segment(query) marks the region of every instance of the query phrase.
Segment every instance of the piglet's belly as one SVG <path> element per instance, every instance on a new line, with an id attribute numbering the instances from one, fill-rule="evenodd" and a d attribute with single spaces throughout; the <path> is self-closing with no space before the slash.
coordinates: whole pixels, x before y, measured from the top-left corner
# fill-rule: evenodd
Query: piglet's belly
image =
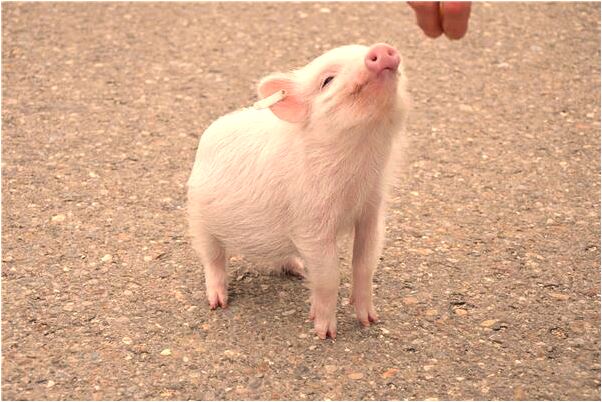
<path id="1" fill-rule="evenodd" d="M 234 222 L 230 220 L 225 220 L 219 223 L 220 219 L 208 219 L 206 226 L 210 233 L 221 242 L 229 255 L 241 255 L 249 259 L 257 261 L 278 261 L 297 254 L 297 249 L 286 233 L 271 225 L 260 222 Z"/>
<path id="2" fill-rule="evenodd" d="M 269 236 L 264 236 L 228 238 L 222 242 L 230 255 L 240 255 L 255 261 L 282 261 L 291 256 L 298 254 L 296 249 L 292 242 L 288 239 L 280 237 Z"/>

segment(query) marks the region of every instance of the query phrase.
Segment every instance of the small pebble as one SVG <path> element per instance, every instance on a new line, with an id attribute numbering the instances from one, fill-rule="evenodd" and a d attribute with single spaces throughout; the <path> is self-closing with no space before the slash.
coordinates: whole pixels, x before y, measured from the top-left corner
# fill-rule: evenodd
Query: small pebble
<path id="1" fill-rule="evenodd" d="M 248 387 L 251 389 L 256 389 L 260 387 L 262 383 L 262 382 L 261 378 L 254 378 L 248 383 Z"/>
<path id="2" fill-rule="evenodd" d="M 164 356 L 168 356 L 172 354 L 170 349 L 165 349 L 161 351 L 160 354 Z"/>
<path id="3" fill-rule="evenodd" d="M 526 399 L 526 395 L 524 389 L 522 388 L 523 387 L 519 385 L 515 387 L 514 390 L 513 394 L 514 400 L 524 400 Z"/>
<path id="4" fill-rule="evenodd" d="M 483 321 L 480 325 L 483 327 L 489 328 L 493 326 L 499 320 L 495 319 L 491 319 Z"/>
<path id="5" fill-rule="evenodd" d="M 348 373 L 348 378 L 352 379 L 353 380 L 358 380 L 363 378 L 364 377 L 363 373 L 357 372 L 349 374 Z"/>
<path id="6" fill-rule="evenodd" d="M 434 316 L 438 314 L 438 311 L 435 309 L 427 309 L 425 313 L 426 316 Z"/>
<path id="7" fill-rule="evenodd" d="M 556 300 L 563 301 L 565 301 L 569 299 L 570 297 L 569 295 L 558 293 L 550 293 L 550 296 Z"/>
<path id="8" fill-rule="evenodd" d="M 51 219 L 52 222 L 57 222 L 57 223 L 65 221 L 66 217 L 64 214 L 60 214 L 53 216 Z"/>
<path id="9" fill-rule="evenodd" d="M 416 249 L 410 249 L 409 251 L 416 253 L 423 256 L 427 256 L 432 254 L 434 253 L 433 250 L 426 248 L 420 248 Z"/>
<path id="10" fill-rule="evenodd" d="M 503 335 L 498 332 L 499 333 L 495 333 L 489 337 L 489 341 L 490 340 L 495 343 L 498 344 L 502 345 L 504 342 L 504 340 Z"/>
<path id="11" fill-rule="evenodd" d="M 107 262 L 113 261 L 112 260 L 112 255 L 108 254 L 104 255 L 101 259 L 101 261 L 106 263 Z"/>
<path id="12" fill-rule="evenodd" d="M 329 373 L 333 373 L 337 371 L 338 367 L 334 365 L 325 365 L 324 367 L 325 371 Z"/>
<path id="13" fill-rule="evenodd" d="M 238 356 L 239 354 L 241 354 L 236 351 L 230 350 L 226 350 L 223 352 L 225 356 L 232 358 Z"/>
<path id="14" fill-rule="evenodd" d="M 131 343 L 133 342 L 131 338 L 126 336 L 122 338 L 122 342 L 127 345 L 133 344 Z"/>

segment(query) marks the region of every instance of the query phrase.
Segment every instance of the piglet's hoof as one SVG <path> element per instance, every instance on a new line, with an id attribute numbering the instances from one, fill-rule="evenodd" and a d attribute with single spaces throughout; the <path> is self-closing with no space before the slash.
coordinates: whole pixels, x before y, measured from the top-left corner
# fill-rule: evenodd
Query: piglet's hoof
<path id="1" fill-rule="evenodd" d="M 314 329 L 317 335 L 321 339 L 326 339 L 329 337 L 334 340 L 336 337 L 336 330 L 337 324 L 335 315 L 325 314 L 316 314 L 316 309 L 312 306 L 310 313 L 309 318 L 314 321 Z"/>
<path id="2" fill-rule="evenodd" d="M 207 296 L 209 305 L 212 310 L 216 309 L 219 307 L 223 308 L 227 308 L 228 297 L 227 290 L 225 286 L 221 285 L 222 286 L 213 286 L 207 287 Z"/>

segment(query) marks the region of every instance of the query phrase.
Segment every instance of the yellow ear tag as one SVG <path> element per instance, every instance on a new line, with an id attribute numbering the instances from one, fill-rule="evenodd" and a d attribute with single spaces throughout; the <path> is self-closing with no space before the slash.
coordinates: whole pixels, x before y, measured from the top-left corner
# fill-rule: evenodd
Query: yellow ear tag
<path id="1" fill-rule="evenodd" d="M 269 96 L 258 101 L 254 103 L 253 107 L 256 109 L 261 109 L 268 108 L 272 106 L 286 97 L 286 91 L 284 90 L 280 90 Z"/>

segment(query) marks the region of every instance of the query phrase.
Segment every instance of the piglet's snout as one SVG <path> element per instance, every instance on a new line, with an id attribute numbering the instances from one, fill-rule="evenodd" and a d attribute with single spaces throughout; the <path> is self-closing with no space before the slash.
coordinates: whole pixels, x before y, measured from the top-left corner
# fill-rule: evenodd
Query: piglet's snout
<path id="1" fill-rule="evenodd" d="M 376 44 L 369 49 L 365 59 L 365 64 L 369 71 L 378 74 L 384 70 L 389 69 L 392 71 L 396 71 L 400 62 L 400 56 L 396 49 L 389 45 L 385 44 Z"/>

